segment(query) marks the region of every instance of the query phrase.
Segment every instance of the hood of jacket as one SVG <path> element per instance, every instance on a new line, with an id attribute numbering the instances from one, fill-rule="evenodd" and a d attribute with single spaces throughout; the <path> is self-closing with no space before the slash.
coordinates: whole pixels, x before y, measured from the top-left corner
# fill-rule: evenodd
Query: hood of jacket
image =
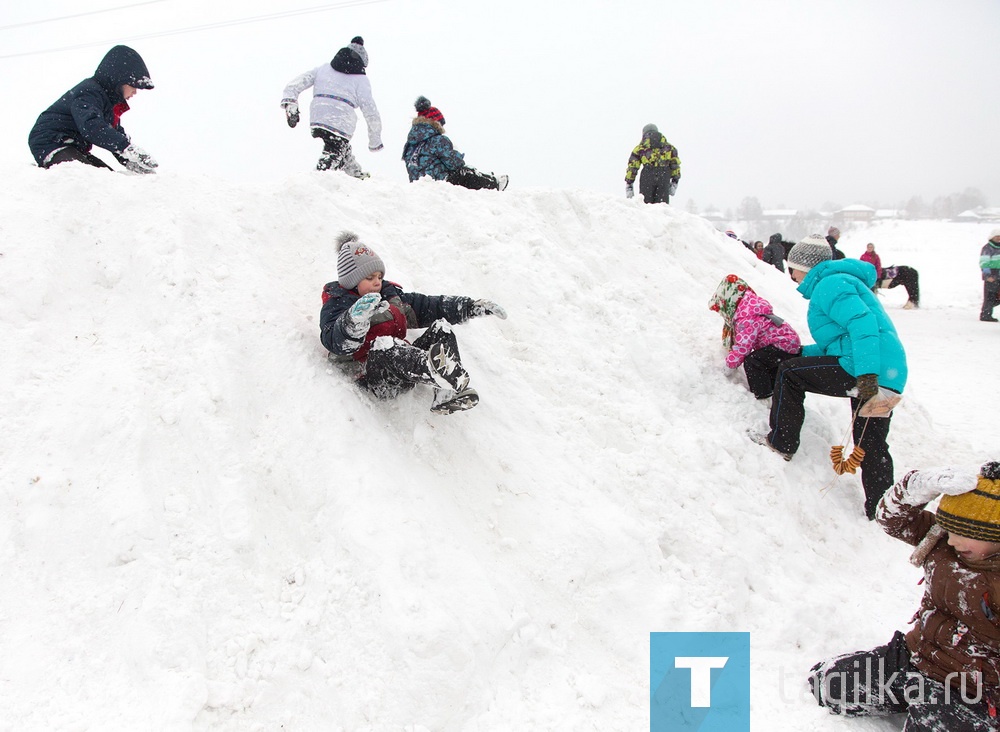
<path id="1" fill-rule="evenodd" d="M 341 48 L 330 62 L 330 66 L 336 71 L 347 74 L 360 75 L 366 75 L 365 68 L 367 64 L 367 59 L 362 57 L 359 52 L 352 47 L 358 44 L 350 44 L 352 45 Z"/>
<path id="2" fill-rule="evenodd" d="M 408 135 L 409 141 L 416 143 L 422 142 L 434 136 L 444 134 L 444 128 L 439 122 L 422 117 L 415 117 L 412 122 L 411 129 Z"/>
<path id="3" fill-rule="evenodd" d="M 877 279 L 874 267 L 869 263 L 851 259 L 843 259 L 839 260 L 829 260 L 821 262 L 812 268 L 808 273 L 797 289 L 806 299 L 810 299 L 817 286 L 824 278 L 835 275 L 844 274 L 856 277 L 862 281 L 868 289 L 873 288 Z"/>
<path id="4" fill-rule="evenodd" d="M 116 103 L 124 101 L 121 88 L 125 83 L 138 89 L 154 89 L 147 67 L 139 53 L 127 46 L 119 45 L 109 50 L 97 67 L 93 78 L 105 89 Z"/>

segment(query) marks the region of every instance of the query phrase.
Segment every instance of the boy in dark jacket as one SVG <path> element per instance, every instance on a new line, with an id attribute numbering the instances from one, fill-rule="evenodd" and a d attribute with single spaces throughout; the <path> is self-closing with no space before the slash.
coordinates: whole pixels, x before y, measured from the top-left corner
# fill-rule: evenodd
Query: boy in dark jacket
<path id="1" fill-rule="evenodd" d="M 445 117 L 425 96 L 419 96 L 415 103 L 417 115 L 413 120 L 402 155 L 411 183 L 425 175 L 437 180 L 445 180 L 452 184 L 475 190 L 481 189 L 504 190 L 509 182 L 508 176 L 483 173 L 465 164 L 463 154 L 455 150 L 450 138 L 444 134 Z"/>
<path id="2" fill-rule="evenodd" d="M 889 643 L 869 651 L 846 654 L 818 663 L 811 669 L 810 686 L 819 704 L 838 714 L 864 716 L 906 713 L 906 732 L 986 732 L 1000 728 L 996 707 L 1000 690 L 1000 462 L 985 463 L 978 476 L 964 475 L 955 470 L 911 471 L 878 503 L 877 521 L 888 534 L 917 547 L 910 561 L 924 570 L 924 595 L 908 633 L 897 631 Z M 943 493 L 935 515 L 924 507 Z"/>
<path id="3" fill-rule="evenodd" d="M 112 48 L 101 61 L 93 77 L 86 79 L 67 92 L 38 117 L 29 135 L 29 147 L 38 165 L 43 168 L 67 161 L 78 161 L 92 166 L 110 169 L 109 165 L 90 152 L 94 145 L 109 150 L 119 162 L 133 173 L 154 173 L 157 162 L 144 151 L 133 145 L 120 123 L 120 116 L 130 108 L 127 102 L 139 89 L 153 89 L 146 65 L 140 55 L 129 47 L 120 45 Z"/>
<path id="4" fill-rule="evenodd" d="M 445 414 L 474 407 L 479 399 L 477 392 L 469 387 L 469 376 L 461 363 L 457 342 L 451 326 L 476 317 L 491 315 L 506 319 L 505 310 L 494 302 L 459 296 L 431 296 L 403 291 L 398 284 L 384 280 L 385 267 L 381 258 L 352 232 L 343 232 L 338 238 L 338 281 L 325 284 L 320 319 L 320 340 L 337 361 L 354 361 L 361 365 L 360 384 L 380 399 L 389 399 L 413 388 L 414 384 L 426 384 L 434 388 L 433 412 Z M 405 340 L 408 328 L 428 328 L 411 344 Z"/>
<path id="5" fill-rule="evenodd" d="M 780 271 L 784 273 L 784 263 L 786 256 L 786 250 L 782 243 L 782 237 L 780 233 L 774 233 L 769 237 L 769 242 L 765 247 L 763 252 L 762 261 L 772 265 Z"/>

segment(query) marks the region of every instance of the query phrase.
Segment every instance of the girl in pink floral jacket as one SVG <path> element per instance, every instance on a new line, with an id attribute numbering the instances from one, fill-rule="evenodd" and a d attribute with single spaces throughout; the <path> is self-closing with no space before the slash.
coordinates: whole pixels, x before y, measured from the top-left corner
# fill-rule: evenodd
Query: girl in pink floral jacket
<path id="1" fill-rule="evenodd" d="M 755 293 L 745 281 L 735 275 L 731 274 L 722 280 L 710 301 L 709 308 L 720 313 L 724 320 L 722 339 L 729 351 L 724 362 L 728 373 L 743 365 L 749 387 L 757 399 L 771 398 L 776 370 L 782 361 L 797 356 L 801 353 L 801 344 L 799 336 L 789 324 L 773 314 L 773 308 L 769 302 Z"/>

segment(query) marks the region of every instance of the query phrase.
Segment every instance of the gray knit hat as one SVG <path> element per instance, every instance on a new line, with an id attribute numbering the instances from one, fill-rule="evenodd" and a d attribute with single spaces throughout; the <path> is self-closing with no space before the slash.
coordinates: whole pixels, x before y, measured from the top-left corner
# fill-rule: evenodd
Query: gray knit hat
<path id="1" fill-rule="evenodd" d="M 355 232 L 345 231 L 338 236 L 337 241 L 339 246 L 338 269 L 338 282 L 341 287 L 350 290 L 355 289 L 362 280 L 367 278 L 376 272 L 381 272 L 385 275 L 385 267 L 381 258 L 370 248 L 361 242 Z"/>
<path id="2" fill-rule="evenodd" d="M 642 136 L 645 137 L 651 134 L 660 132 L 655 124 L 650 123 L 644 126 L 642 130 Z"/>
<path id="3" fill-rule="evenodd" d="M 787 267 L 807 272 L 820 262 L 832 259 L 832 251 L 830 245 L 822 235 L 814 234 L 804 238 L 797 244 L 792 247 L 787 256 Z"/>

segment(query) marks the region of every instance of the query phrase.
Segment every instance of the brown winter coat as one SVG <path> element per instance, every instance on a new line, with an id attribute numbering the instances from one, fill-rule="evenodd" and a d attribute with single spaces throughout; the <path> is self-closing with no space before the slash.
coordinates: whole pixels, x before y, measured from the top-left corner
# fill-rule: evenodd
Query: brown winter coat
<path id="1" fill-rule="evenodd" d="M 965 562 L 949 544 L 945 533 L 923 561 L 925 592 L 919 609 L 913 619 L 914 627 L 905 635 L 913 666 L 929 677 L 942 682 L 953 672 L 982 672 L 984 694 L 994 698 L 1000 689 L 1000 554 L 978 562 Z M 883 499 L 883 506 L 892 505 L 893 510 L 879 513 L 878 520 L 887 534 L 916 546 L 936 523 L 935 515 L 919 506 L 913 507 L 901 502 L 903 489 L 900 482 L 892 490 L 896 495 Z M 969 693 L 973 693 L 972 680 L 971 676 L 966 682 Z M 953 677 L 949 680 L 957 689 L 960 677 Z"/>

